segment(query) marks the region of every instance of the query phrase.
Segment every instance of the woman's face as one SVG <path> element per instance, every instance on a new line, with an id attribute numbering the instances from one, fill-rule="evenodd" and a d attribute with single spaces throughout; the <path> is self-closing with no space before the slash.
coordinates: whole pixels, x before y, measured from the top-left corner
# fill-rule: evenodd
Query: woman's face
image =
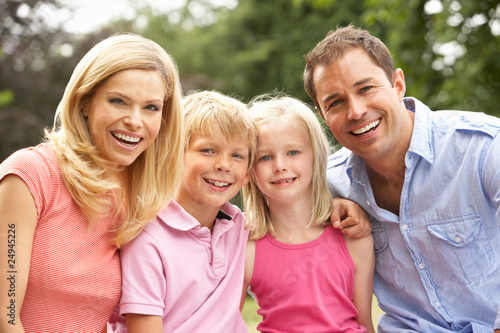
<path id="1" fill-rule="evenodd" d="M 153 143 L 160 129 L 166 88 L 161 76 L 157 72 L 150 70 L 132 69 L 118 72 L 105 81 L 103 85 L 99 87 L 84 114 L 88 119 L 88 124 L 91 137 L 101 156 L 107 160 L 114 166 L 127 166 L 133 163 L 140 154 Z"/>

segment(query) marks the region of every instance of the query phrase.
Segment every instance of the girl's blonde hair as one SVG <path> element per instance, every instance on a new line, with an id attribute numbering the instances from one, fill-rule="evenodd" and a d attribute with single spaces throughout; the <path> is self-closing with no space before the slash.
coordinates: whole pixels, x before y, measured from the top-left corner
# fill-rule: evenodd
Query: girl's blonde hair
<path id="1" fill-rule="evenodd" d="M 332 209 L 332 200 L 329 190 L 326 177 L 327 161 L 330 150 L 327 138 L 321 125 L 314 112 L 303 102 L 287 96 L 277 97 L 271 97 L 266 95 L 255 98 L 250 108 L 250 114 L 258 129 L 262 125 L 277 121 L 289 120 L 296 124 L 296 128 L 302 129 L 309 137 L 313 154 L 312 203 L 311 219 L 310 223 L 323 223 L 329 219 Z M 255 174 L 252 169 L 250 182 L 243 189 L 243 198 L 248 226 L 251 230 L 250 239 L 258 239 L 263 237 L 268 233 L 275 236 L 274 230 L 271 222 L 268 201 L 257 185 Z"/>
<path id="2" fill-rule="evenodd" d="M 110 37 L 95 45 L 82 59 L 76 67 L 67 85 L 63 96 L 57 108 L 53 127 L 45 132 L 47 141 L 51 143 L 58 160 L 65 184 L 73 198 L 91 221 L 96 218 L 105 216 L 118 221 L 112 243 L 119 247 L 137 236 L 145 225 L 171 200 L 181 175 L 184 136 L 180 86 L 177 66 L 169 54 L 155 42 L 135 34 L 118 34 Z M 95 94 L 105 81 L 118 72 L 131 69 L 155 70 L 163 78 L 166 88 L 160 130 L 155 140 L 131 165 L 119 170 L 110 167 L 108 162 L 100 156 L 98 149 L 93 144 L 83 110 L 89 105 Z"/>
<path id="3" fill-rule="evenodd" d="M 237 99 L 227 96 L 215 91 L 192 91 L 184 99 L 185 128 L 186 132 L 185 149 L 189 147 L 190 140 L 193 135 L 212 135 L 215 130 L 219 129 L 229 142 L 234 138 L 238 138 L 245 142 L 248 142 L 249 148 L 249 168 L 254 158 L 256 143 L 256 138 L 257 134 L 255 125 L 250 117 L 247 106 Z"/>

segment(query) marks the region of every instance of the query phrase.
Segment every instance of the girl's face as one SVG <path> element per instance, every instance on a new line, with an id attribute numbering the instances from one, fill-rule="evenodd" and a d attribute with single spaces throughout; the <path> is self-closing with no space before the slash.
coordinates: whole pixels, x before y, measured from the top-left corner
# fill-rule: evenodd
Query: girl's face
<path id="1" fill-rule="evenodd" d="M 149 70 L 132 69 L 119 72 L 110 77 L 96 92 L 84 114 L 88 119 L 88 125 L 92 141 L 97 147 L 102 157 L 109 161 L 114 166 L 127 166 L 133 163 L 140 154 L 153 143 L 160 129 L 166 88 L 161 76 L 157 72 Z"/>
<path id="2" fill-rule="evenodd" d="M 312 189 L 313 165 L 313 154 L 309 137 L 304 129 L 294 124 L 291 120 L 281 118 L 276 121 L 265 123 L 259 126 L 258 133 L 257 160 L 253 168 L 258 187 L 266 195 L 270 205 L 274 202 L 279 202 L 288 204 L 292 204 L 298 200 L 305 199 L 310 200 Z"/>

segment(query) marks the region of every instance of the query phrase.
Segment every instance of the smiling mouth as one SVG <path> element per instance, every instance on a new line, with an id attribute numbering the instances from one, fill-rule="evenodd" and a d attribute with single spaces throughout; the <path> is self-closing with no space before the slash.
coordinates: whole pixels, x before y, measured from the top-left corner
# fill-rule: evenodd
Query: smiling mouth
<path id="1" fill-rule="evenodd" d="M 350 132 L 357 136 L 360 136 L 365 135 L 371 132 L 376 128 L 377 128 L 381 121 L 379 118 L 378 120 L 374 121 L 367 125 L 359 129 L 351 131 L 353 132 Z"/>
<path id="2" fill-rule="evenodd" d="M 289 178 L 276 181 L 270 183 L 274 184 L 277 184 L 290 183 L 296 180 L 298 178 L 296 177 L 292 177 L 294 178 Z"/>
<path id="3" fill-rule="evenodd" d="M 117 133 L 111 132 L 112 135 L 118 140 L 125 145 L 131 147 L 135 146 L 141 139 L 142 138 L 137 137 L 133 137 L 121 134 L 122 133 Z"/>
<path id="4" fill-rule="evenodd" d="M 206 182 L 214 186 L 224 188 L 222 187 L 227 187 L 231 185 L 232 183 L 220 181 L 214 180 L 205 179 Z"/>

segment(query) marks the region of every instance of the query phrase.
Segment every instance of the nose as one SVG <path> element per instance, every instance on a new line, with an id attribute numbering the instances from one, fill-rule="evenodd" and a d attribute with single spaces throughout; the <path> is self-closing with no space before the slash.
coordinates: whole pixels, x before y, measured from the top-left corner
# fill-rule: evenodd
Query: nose
<path id="1" fill-rule="evenodd" d="M 225 172 L 229 172 L 230 170 L 230 157 L 223 155 L 220 156 L 219 155 L 216 161 L 215 167 L 217 171 Z"/>
<path id="2" fill-rule="evenodd" d="M 357 98 L 351 98 L 349 108 L 348 115 L 348 119 L 351 120 L 361 119 L 363 116 L 367 111 L 367 109 L 364 103 Z"/>
<path id="3" fill-rule="evenodd" d="M 287 171 L 287 168 L 285 163 L 284 158 L 280 157 L 277 157 L 275 158 L 274 173 L 278 173 Z"/>
<path id="4" fill-rule="evenodd" d="M 126 115 L 123 120 L 124 124 L 130 127 L 131 129 L 136 130 L 142 127 L 142 117 L 140 108 L 136 107 L 132 107 Z"/>

